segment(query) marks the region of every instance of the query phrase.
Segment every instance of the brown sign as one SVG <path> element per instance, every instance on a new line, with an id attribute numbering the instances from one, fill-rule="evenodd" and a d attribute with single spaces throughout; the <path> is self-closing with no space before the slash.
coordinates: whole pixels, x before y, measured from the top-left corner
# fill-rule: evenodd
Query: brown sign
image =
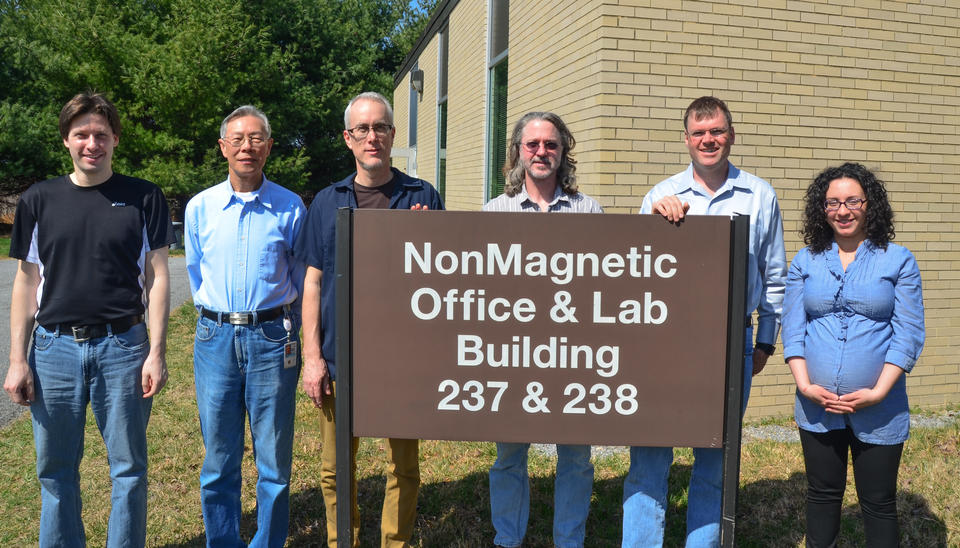
<path id="1" fill-rule="evenodd" d="M 677 227 L 656 216 L 358 210 L 354 212 L 353 248 L 352 383 L 354 435 L 403 438 L 705 447 L 722 447 L 726 371 L 731 219 L 724 217 L 693 216 Z"/>

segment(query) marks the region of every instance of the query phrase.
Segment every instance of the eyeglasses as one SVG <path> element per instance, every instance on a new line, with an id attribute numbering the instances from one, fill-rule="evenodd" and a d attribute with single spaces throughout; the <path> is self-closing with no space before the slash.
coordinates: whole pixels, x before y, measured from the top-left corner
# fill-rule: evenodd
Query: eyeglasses
<path id="1" fill-rule="evenodd" d="M 715 128 L 708 130 L 699 130 L 691 132 L 687 132 L 688 136 L 693 139 L 698 141 L 704 138 L 708 132 L 713 138 L 719 138 L 725 136 L 729 132 L 729 128 Z"/>
<path id="2" fill-rule="evenodd" d="M 552 141 L 528 141 L 521 144 L 529 153 L 535 153 L 539 151 L 541 145 L 548 151 L 552 152 L 558 150 L 560 146 L 559 143 Z"/>
<path id="3" fill-rule="evenodd" d="M 840 206 L 844 204 L 848 210 L 853 211 L 859 210 L 867 200 L 860 198 L 849 198 L 843 201 L 835 199 L 827 199 L 824 203 L 824 208 L 828 211 L 835 211 L 839 210 Z"/>
<path id="4" fill-rule="evenodd" d="M 357 140 L 362 140 L 367 137 L 371 129 L 377 137 L 386 137 L 393 128 L 392 124 L 378 123 L 372 126 L 365 124 L 361 124 L 346 130 L 351 136 L 353 138 Z"/>
<path id="5" fill-rule="evenodd" d="M 256 147 L 262 145 L 266 140 L 265 136 L 258 134 L 253 134 L 245 136 L 235 136 L 223 139 L 224 141 L 233 147 L 241 147 L 245 142 L 249 141 L 250 145 Z"/>

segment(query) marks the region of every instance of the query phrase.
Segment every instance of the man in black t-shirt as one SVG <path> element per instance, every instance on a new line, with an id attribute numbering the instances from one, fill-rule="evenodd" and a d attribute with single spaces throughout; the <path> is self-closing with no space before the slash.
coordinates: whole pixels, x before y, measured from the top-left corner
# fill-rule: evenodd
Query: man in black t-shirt
<path id="1" fill-rule="evenodd" d="M 116 108 L 100 94 L 79 94 L 66 104 L 60 114 L 59 130 L 75 166 L 71 174 L 35 184 L 20 197 L 11 237 L 10 256 L 19 260 L 12 293 L 10 363 L 4 388 L 12 400 L 31 409 L 42 502 L 39 546 L 85 546 L 78 472 L 82 455 L 86 407 L 89 401 L 106 446 L 113 491 L 106 546 L 144 546 L 146 531 L 147 465 L 146 429 L 154 396 L 162 389 L 168 376 L 165 360 L 166 326 L 169 312 L 168 245 L 174 241 L 167 205 L 161 190 L 150 182 L 112 173 L 112 153 L 119 141 L 120 125 Z M 143 316 L 148 312 L 149 338 Z"/>

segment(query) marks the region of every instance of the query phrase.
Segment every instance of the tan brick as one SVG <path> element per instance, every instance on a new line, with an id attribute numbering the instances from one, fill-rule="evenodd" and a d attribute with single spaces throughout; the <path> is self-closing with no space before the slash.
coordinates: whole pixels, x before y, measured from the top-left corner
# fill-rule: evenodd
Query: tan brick
<path id="1" fill-rule="evenodd" d="M 805 188 L 820 169 L 844 160 L 864 161 L 886 180 L 897 215 L 897 241 L 914 250 L 923 270 L 928 322 L 927 346 L 908 387 L 913 404 L 960 402 L 960 377 L 952 344 L 960 334 L 960 296 L 955 288 L 960 268 L 960 153 L 954 144 L 960 123 L 960 70 L 953 61 L 960 55 L 960 15 L 955 7 L 897 0 L 859 0 L 836 4 L 824 1 L 749 0 L 729 3 L 624 1 L 611 5 L 592 0 L 533 0 L 512 6 L 508 118 L 512 119 L 528 110 L 546 108 L 562 114 L 576 134 L 581 185 L 611 212 L 634 212 L 649 187 L 688 164 L 679 119 L 688 101 L 701 94 L 714 92 L 729 102 L 739 135 L 731 159 L 740 166 L 772 181 L 780 198 L 789 255 L 801 247 L 797 231 Z M 447 205 L 452 209 L 476 209 L 484 202 L 486 106 L 486 2 L 461 0 L 451 16 L 451 73 Z M 792 379 L 787 372 L 758 378 L 747 416 L 792 412 Z M 435 97 L 426 92 L 417 116 L 420 133 L 419 171 L 435 171 L 435 146 L 429 135 L 435 125 Z M 404 79 L 398 88 L 396 116 L 399 129 L 408 117 Z M 432 86 L 429 57 L 437 51 L 430 44 L 419 59 Z M 542 25 L 545 12 L 556 18 L 553 25 Z M 924 382 L 911 382 L 922 371 Z M 398 131 L 398 146 L 407 137 Z"/>

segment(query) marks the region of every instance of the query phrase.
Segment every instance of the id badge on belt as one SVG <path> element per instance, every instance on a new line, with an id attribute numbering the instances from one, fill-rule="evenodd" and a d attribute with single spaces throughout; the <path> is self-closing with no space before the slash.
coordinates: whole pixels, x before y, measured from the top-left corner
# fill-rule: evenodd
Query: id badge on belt
<path id="1" fill-rule="evenodd" d="M 284 346 L 284 369 L 296 367 L 298 355 L 298 347 L 297 342 L 291 340 L 292 322 L 289 317 L 285 316 L 283 320 L 283 325 L 287 333 L 287 341 Z"/>

